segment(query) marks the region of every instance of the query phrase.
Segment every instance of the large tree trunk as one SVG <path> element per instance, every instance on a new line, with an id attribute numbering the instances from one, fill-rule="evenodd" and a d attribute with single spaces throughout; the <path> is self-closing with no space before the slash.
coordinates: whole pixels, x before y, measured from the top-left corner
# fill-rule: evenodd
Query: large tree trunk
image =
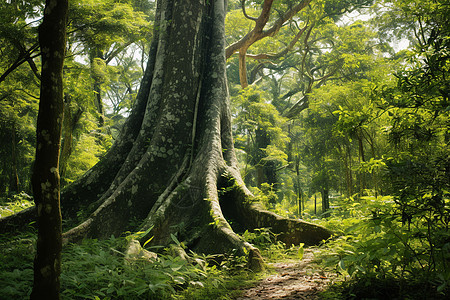
<path id="1" fill-rule="evenodd" d="M 231 114 L 226 79 L 225 42 L 224 30 L 225 0 L 160 0 L 157 6 L 154 41 L 151 46 L 149 60 L 134 108 L 115 144 L 103 159 L 78 181 L 67 188 L 63 195 L 63 211 L 67 217 L 74 216 L 81 206 L 85 212 L 92 212 L 84 222 L 65 233 L 65 241 L 74 241 L 86 236 L 100 238 L 119 234 L 131 228 L 131 220 L 141 220 L 140 230 L 152 229 L 149 233 L 154 244 L 167 244 L 171 242 L 170 234 L 174 234 L 193 250 L 210 253 L 221 253 L 236 248 L 243 254 L 249 252 L 257 267 L 260 262 L 257 249 L 242 240 L 229 225 L 227 218 L 238 220 L 241 226 L 247 228 L 270 227 L 276 232 L 283 232 L 282 239 L 289 243 L 317 243 L 331 235 L 327 229 L 297 220 L 288 220 L 266 211 L 250 201 L 252 196 L 243 183 L 237 165 L 231 131 Z M 219 194 L 223 187 L 227 192 Z"/>
<path id="2" fill-rule="evenodd" d="M 37 125 L 36 158 L 33 171 L 32 182 L 34 197 L 37 208 L 38 235 L 36 256 L 34 262 L 34 281 L 31 299 L 60 299 L 60 283 L 62 236 L 60 200 L 59 154 L 63 115 L 63 67 L 66 43 L 66 30 L 68 6 L 68 0 L 55 1 L 47 0 L 45 7 L 43 21 L 39 28 L 39 42 L 42 53 L 42 66 L 39 111 Z"/>

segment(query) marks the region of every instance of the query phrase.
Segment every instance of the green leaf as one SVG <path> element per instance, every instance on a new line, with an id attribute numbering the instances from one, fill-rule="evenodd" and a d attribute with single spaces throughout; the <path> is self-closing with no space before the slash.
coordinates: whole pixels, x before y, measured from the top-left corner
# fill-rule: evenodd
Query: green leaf
<path id="1" fill-rule="evenodd" d="M 184 266 L 182 265 L 178 265 L 174 266 L 171 266 L 170 268 L 173 272 L 177 272 L 178 271 Z"/>
<path id="2" fill-rule="evenodd" d="M 153 236 L 147 240 L 143 245 L 144 248 L 154 237 L 155 236 Z"/>
<path id="3" fill-rule="evenodd" d="M 339 263 L 339 267 L 343 270 L 345 270 L 346 269 L 345 264 L 343 259 L 341 259 Z"/>
<path id="4" fill-rule="evenodd" d="M 304 243 L 301 243 L 299 246 L 298 252 L 298 256 L 301 261 L 304 255 Z"/>
<path id="5" fill-rule="evenodd" d="M 177 284 L 181 284 L 180 285 L 185 283 L 186 281 L 184 277 L 180 276 L 177 276 L 174 278 L 174 282 Z"/>
<path id="6" fill-rule="evenodd" d="M 443 291 L 444 291 L 447 286 L 446 282 L 443 283 L 437 287 L 437 292 L 439 292 L 439 293 Z"/>
<path id="7" fill-rule="evenodd" d="M 176 237 L 176 236 L 171 233 L 170 235 L 172 240 L 179 246 L 181 246 L 181 244 L 177 238 Z"/>

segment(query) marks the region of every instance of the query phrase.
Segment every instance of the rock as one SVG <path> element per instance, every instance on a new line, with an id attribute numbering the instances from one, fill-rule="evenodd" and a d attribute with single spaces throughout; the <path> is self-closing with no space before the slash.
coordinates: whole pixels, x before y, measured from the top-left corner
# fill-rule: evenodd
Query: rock
<path id="1" fill-rule="evenodd" d="M 157 254 L 153 252 L 143 249 L 138 240 L 131 240 L 128 246 L 128 248 L 125 254 L 125 259 L 128 260 L 135 260 L 139 259 L 154 260 L 157 258 Z"/>

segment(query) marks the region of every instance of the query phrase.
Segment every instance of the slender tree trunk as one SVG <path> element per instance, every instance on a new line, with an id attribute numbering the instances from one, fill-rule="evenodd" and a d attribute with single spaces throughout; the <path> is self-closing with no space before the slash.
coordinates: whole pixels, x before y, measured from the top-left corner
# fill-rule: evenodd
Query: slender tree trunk
<path id="1" fill-rule="evenodd" d="M 94 103 L 97 110 L 97 112 L 99 116 L 99 127 L 103 127 L 105 122 L 104 107 L 102 99 L 102 86 L 101 81 L 100 83 L 98 79 L 95 79 L 93 88 L 94 92 Z"/>
<path id="2" fill-rule="evenodd" d="M 93 80 L 94 104 L 96 108 L 98 115 L 98 122 L 100 128 L 104 127 L 105 120 L 104 109 L 104 105 L 102 99 L 102 84 L 104 83 L 106 74 L 106 65 L 102 51 L 97 48 L 90 49 L 91 76 Z"/>
<path id="3" fill-rule="evenodd" d="M 362 132 L 360 132 L 360 133 L 357 137 L 358 141 L 359 157 L 360 163 L 366 161 L 365 159 L 365 155 L 363 143 L 363 139 Z M 363 196 L 364 190 L 366 187 L 366 177 L 364 172 L 360 172 L 359 174 L 360 178 L 360 196 Z"/>
<path id="4" fill-rule="evenodd" d="M 353 189 L 354 185 L 353 180 L 353 174 L 352 170 L 353 166 L 352 161 L 351 148 L 349 143 L 347 143 L 346 146 L 346 152 L 348 164 L 348 170 L 349 176 L 348 174 L 349 181 L 348 186 L 349 184 L 349 196 L 352 196 L 354 191 Z"/>
<path id="5" fill-rule="evenodd" d="M 244 47 L 240 49 L 239 54 L 239 76 L 240 80 L 241 88 L 244 89 L 247 87 L 248 87 L 248 79 L 246 63 L 246 57 L 247 49 L 248 48 Z"/>
<path id="6" fill-rule="evenodd" d="M 342 155 L 344 156 L 345 171 L 346 177 L 346 196 L 349 197 L 352 195 L 351 179 L 351 175 L 349 167 L 349 158 L 347 154 L 347 150 L 346 152 L 344 148 Z"/>
<path id="7" fill-rule="evenodd" d="M 339 144 L 339 151 L 341 154 L 343 158 L 344 162 L 345 173 L 346 197 L 350 197 L 352 194 L 352 187 L 353 183 L 352 182 L 351 163 L 350 148 L 345 142 L 342 148 Z"/>
<path id="8" fill-rule="evenodd" d="M 314 197 L 314 214 L 317 215 L 317 195 L 315 192 Z"/>
<path id="9" fill-rule="evenodd" d="M 12 162 L 12 171 L 10 185 L 10 189 L 8 190 L 18 193 L 20 190 L 19 182 L 19 178 L 17 168 L 17 146 L 16 135 L 15 124 L 14 122 L 12 129 L 11 136 L 12 140 L 11 144 Z"/>
<path id="10" fill-rule="evenodd" d="M 63 114 L 63 67 L 66 43 L 66 31 L 68 4 L 68 0 L 46 0 L 43 21 L 39 28 L 39 41 L 42 54 L 42 66 L 40 100 L 37 124 L 37 137 L 36 158 L 33 171 L 32 182 L 34 197 L 37 208 L 38 237 L 37 244 L 37 251 L 34 263 L 34 281 L 31 299 L 60 299 L 60 280 L 62 238 L 60 200 L 59 153 Z"/>
<path id="11" fill-rule="evenodd" d="M 1 176 L 0 174 L 0 195 L 2 195 L 6 194 L 7 189 L 8 185 L 8 176 L 2 174 Z M 7 170 L 7 165 L 5 161 L 3 161 L 2 164 L 2 168 L 3 170 Z"/>
<path id="12" fill-rule="evenodd" d="M 323 214 L 327 214 L 329 210 L 329 192 L 328 188 L 323 188 L 322 193 L 322 212 Z"/>
<path id="13" fill-rule="evenodd" d="M 68 162 L 73 150 L 73 134 L 76 127 L 82 115 L 83 112 L 79 107 L 75 113 L 72 111 L 71 104 L 71 100 L 69 95 L 65 95 L 64 108 L 63 133 L 63 137 L 61 150 L 60 157 L 60 168 L 59 168 L 62 187 L 66 183 L 65 178 L 67 170 L 67 166 Z"/>
<path id="14" fill-rule="evenodd" d="M 270 143 L 270 137 L 266 129 L 262 128 L 257 128 L 255 131 L 255 137 L 254 141 L 255 145 L 252 147 L 255 149 L 254 152 L 252 164 L 255 166 L 256 172 L 256 183 L 259 189 L 261 186 L 261 184 L 266 182 L 274 186 L 275 189 L 277 189 L 276 166 L 274 162 L 269 160 L 264 160 L 267 155 L 264 150 Z"/>
<path id="15" fill-rule="evenodd" d="M 302 212 L 302 190 L 300 184 L 301 186 L 299 166 L 300 162 L 300 157 L 297 155 L 296 155 L 295 159 L 295 163 L 296 181 L 296 190 L 298 206 L 298 214 L 301 218 Z"/>

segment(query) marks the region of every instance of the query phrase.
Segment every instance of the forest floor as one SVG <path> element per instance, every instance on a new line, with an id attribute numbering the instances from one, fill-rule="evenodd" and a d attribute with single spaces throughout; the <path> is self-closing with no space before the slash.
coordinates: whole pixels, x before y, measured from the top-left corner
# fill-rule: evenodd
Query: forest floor
<path id="1" fill-rule="evenodd" d="M 269 268 L 273 270 L 272 274 L 258 282 L 254 285 L 244 290 L 242 294 L 234 300 L 284 299 L 283 300 L 305 299 L 310 300 L 320 299 L 319 293 L 325 289 L 331 281 L 336 278 L 335 274 L 324 272 L 315 268 L 314 257 L 314 249 L 306 249 L 301 260 L 290 259 L 286 261 L 280 262 L 269 263 Z"/>

